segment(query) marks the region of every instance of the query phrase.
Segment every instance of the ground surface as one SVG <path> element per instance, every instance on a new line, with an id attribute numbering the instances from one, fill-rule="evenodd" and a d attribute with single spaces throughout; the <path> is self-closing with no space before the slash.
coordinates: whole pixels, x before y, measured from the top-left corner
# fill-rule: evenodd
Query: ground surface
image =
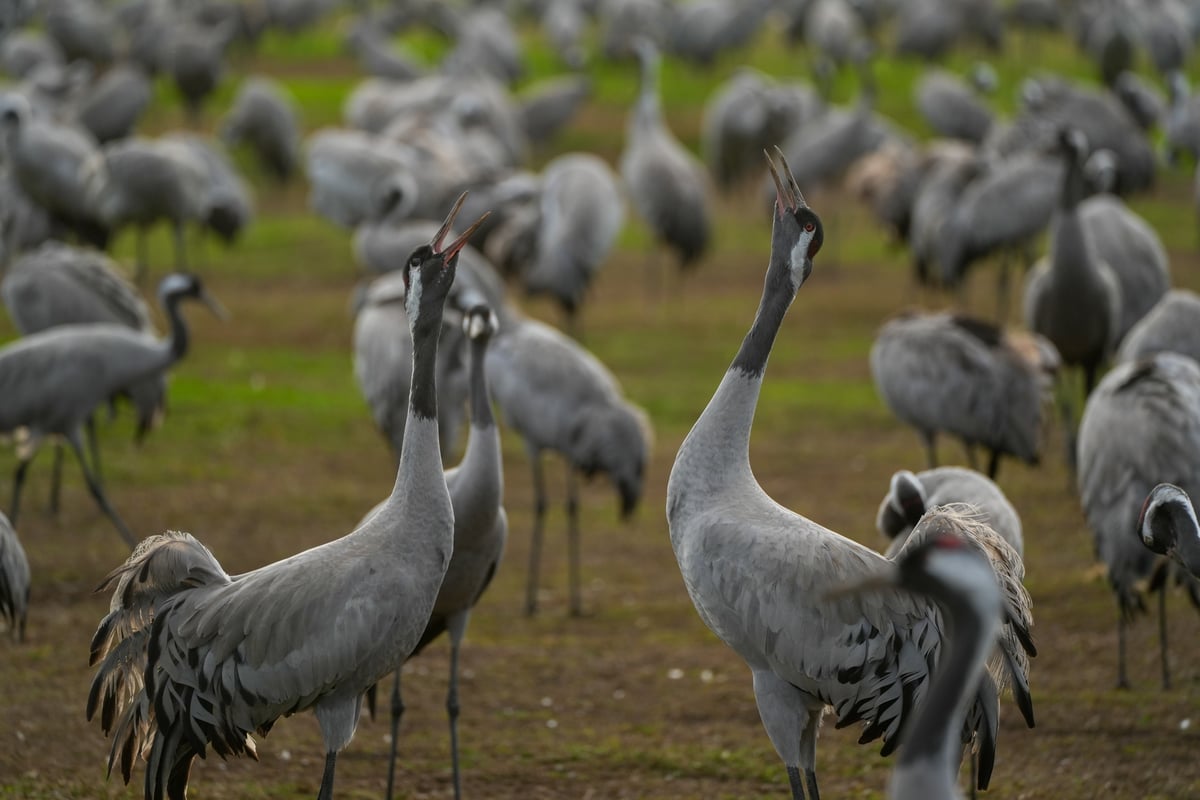
<path id="1" fill-rule="evenodd" d="M 600 278 L 584 314 L 585 340 L 654 418 L 657 439 L 643 504 L 631 524 L 619 524 L 613 494 L 602 482 L 587 488 L 584 501 L 585 618 L 566 617 L 562 502 L 551 509 L 538 617 L 521 615 L 531 503 L 528 463 L 516 438 L 504 438 L 510 544 L 499 574 L 473 616 L 463 655 L 461 735 L 467 796 L 485 798 L 742 798 L 786 796 L 786 778 L 759 723 L 745 665 L 701 625 L 684 591 L 668 541 L 663 509 L 666 482 L 675 451 L 727 367 L 758 301 L 769 238 L 767 214 L 745 199 L 723 202 L 716 249 L 686 281 L 668 271 L 661 296 L 647 296 L 645 237 L 634 224 Z M 234 314 L 224 325 L 193 309 L 194 351 L 174 373 L 169 420 L 139 449 L 128 444 L 130 425 L 123 416 L 103 431 L 105 470 L 113 501 L 139 536 L 177 527 L 199 536 L 234 574 L 343 534 L 390 489 L 394 467 L 354 386 L 349 355 L 352 325 L 346 301 L 356 280 L 346 236 L 306 213 L 303 188 L 260 191 L 260 223 L 234 251 L 210 248 L 201 272 Z M 1091 545 L 1053 430 L 1040 468 L 1006 463 L 999 481 L 1023 517 L 1039 654 L 1031 669 L 1038 728 L 1026 731 L 1012 705 L 1005 704 L 998 762 L 989 798 L 1194 798 L 1200 796 L 1200 641 L 1196 614 L 1176 595 L 1169 602 L 1175 688 L 1161 690 L 1153 623 L 1143 618 L 1132 631 L 1130 691 L 1115 691 L 1115 603 L 1091 556 Z M 903 256 L 888 250 L 864 213 L 845 197 L 812 198 L 827 220 L 826 249 L 791 312 L 772 355 L 750 455 L 759 480 L 782 504 L 875 547 L 874 512 L 893 469 L 924 466 L 915 434 L 893 421 L 870 386 L 866 355 L 879 322 L 905 305 L 952 301 L 913 290 Z M 34 585 L 27 643 L 0 645 L 0 796 L 19 798 L 140 797 L 140 768 L 131 789 L 103 775 L 109 741 L 83 715 L 89 681 L 88 641 L 109 600 L 91 590 L 127 553 L 69 466 L 63 511 L 55 518 L 46 511 L 50 455 L 45 452 L 32 470 L 20 531 L 32 564 Z M 323 753 L 314 719 L 304 714 L 280 722 L 258 746 L 262 761 L 198 762 L 191 779 L 192 798 L 290 798 L 316 795 Z M 440 642 L 405 668 L 406 703 L 399 782 L 402 798 L 450 796 L 450 774 L 444 709 L 447 648 Z M 827 724 L 817 751 L 824 797 L 881 797 L 891 762 Z M 1197 288 L 1200 278 L 1186 177 L 1175 176 L 1137 205 L 1165 231 L 1176 283 Z M 339 798 L 377 798 L 384 792 L 387 723 L 365 719 L 337 767 Z M 965 302 L 979 313 L 992 314 L 990 270 L 982 270 Z M 622 118 L 600 102 L 585 115 L 588 125 L 619 132 Z M 315 85 L 314 73 L 285 58 L 278 63 Z M 686 107 L 680 124 L 694 137 L 696 108 Z M 943 460 L 961 461 L 957 443 L 942 443 Z M 561 470 L 549 470 L 555 499 L 563 495 Z M 530 303 L 532 313 L 556 321 L 555 309 Z M 568 134 L 583 140 L 594 128 L 578 127 Z"/>

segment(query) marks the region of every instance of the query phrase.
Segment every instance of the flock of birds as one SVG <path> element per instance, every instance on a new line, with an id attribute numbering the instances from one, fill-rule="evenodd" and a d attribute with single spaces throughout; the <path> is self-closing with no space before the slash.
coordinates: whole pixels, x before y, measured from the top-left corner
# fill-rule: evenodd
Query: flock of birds
<path id="1" fill-rule="evenodd" d="M 104 581 L 113 603 L 94 635 L 87 712 L 113 740 L 108 766 L 127 781 L 144 760 L 146 798 L 183 798 L 195 756 L 249 755 L 279 717 L 312 708 L 327 750 L 319 798 L 332 798 L 336 760 L 385 676 L 393 672 L 391 797 L 402 700 L 399 667 L 444 632 L 452 643 L 448 698 L 455 797 L 462 795 L 457 739 L 459 649 L 471 613 L 501 562 L 508 533 L 498 419 L 526 443 L 535 496 L 525 612 L 536 613 L 546 498 L 542 455 L 555 452 L 567 462 L 569 612 L 582 614 L 578 479 L 607 475 L 627 516 L 640 504 L 652 438 L 650 417 L 626 397 L 616 376 L 580 343 L 581 312 L 630 209 L 687 272 L 712 252 L 716 191 L 761 197 L 773 223 L 762 299 L 744 342 L 673 461 L 665 515 L 683 581 L 702 621 L 750 666 L 759 713 L 798 799 L 817 800 L 816 735 L 826 710 L 899 756 L 889 791 L 896 798 L 956 797 L 960 760 L 972 763 L 971 788 L 987 789 L 995 759 L 999 696 L 1008 689 L 1028 726 L 1035 724 L 1028 661 L 1035 654 L 1020 516 L 995 482 L 1003 456 L 1039 463 L 1047 408 L 1056 392 L 1083 509 L 1119 606 L 1118 684 L 1126 686 L 1125 623 L 1144 606 L 1143 581 L 1160 595 L 1179 580 L 1200 606 L 1200 526 L 1190 499 L 1200 493 L 1200 297 L 1174 288 L 1159 235 L 1121 199 L 1151 186 L 1160 163 L 1200 157 L 1200 100 L 1192 100 L 1183 71 L 1200 29 L 1200 4 L 1183 0 L 1020 0 L 1003 13 L 994 0 L 583 0 L 466 5 L 411 1 L 340 12 L 346 46 L 367 75 L 346 98 L 344 126 L 302 134 L 302 113 L 279 82 L 262 75 L 245 78 L 214 139 L 197 133 L 136 134 L 158 78 L 173 84 L 194 128 L 202 128 L 231 47 L 250 47 L 268 28 L 294 32 L 332 18 L 331 0 L 47 2 L 10 4 L 0 16 L 0 63 L 14 82 L 0 94 L 0 295 L 21 337 L 0 350 L 0 430 L 17 440 L 13 498 L 0 529 L 0 613 L 23 639 L 32 577 L 16 532 L 22 484 L 41 443 L 56 441 L 55 499 L 63 441 L 73 450 L 91 494 L 133 551 Z M 106 410 L 127 399 L 137 411 L 139 438 L 162 421 L 169 373 L 191 346 L 182 303 L 192 299 L 228 316 L 189 267 L 188 228 L 233 244 L 255 215 L 251 182 L 240 174 L 228 149 L 247 148 L 264 181 L 307 180 L 313 213 L 353 233 L 353 256 L 371 279 L 355 294 L 354 376 L 398 463 L 394 490 L 347 535 L 244 574 L 230 575 L 198 538 L 174 531 L 138 540 L 109 499 L 100 466 L 97 429 Z M 906 311 L 883 323 L 869 359 L 880 397 L 925 443 L 928 470 L 896 472 L 875 519 L 891 546 L 883 555 L 775 503 L 752 474 L 748 444 L 768 358 L 779 329 L 826 242 L 826 225 L 805 198 L 841 188 L 859 197 L 912 255 L 915 281 L 955 290 L 978 261 L 998 259 L 999 323 L 955 311 Z M 984 64 L 967 79 L 930 67 L 915 86 L 913 104 L 939 138 L 924 143 L 876 111 L 872 65 L 881 47 L 934 61 L 964 42 L 996 49 L 1016 25 L 1068 29 L 1095 64 L 1100 87 L 1042 75 L 1026 80 L 1017 116 L 1001 120 L 984 99 L 996 78 Z M 616 170 L 594 153 L 568 152 L 531 171 L 528 156 L 573 120 L 592 90 L 581 72 L 511 90 L 525 72 L 513 14 L 534 18 L 563 64 L 580 69 L 592 57 L 635 59 L 640 77 Z M 704 111 L 701 160 L 676 139 L 663 112 L 659 72 L 664 55 L 705 65 L 754 38 L 768 24 L 805 46 L 815 83 L 788 82 L 744 68 L 715 90 Z M 161 223 L 172 228 L 175 268 L 157 287 L 169 332 L 159 337 L 139 287 L 148 278 L 145 231 Z M 393 34 L 422 24 L 444 33 L 452 44 L 435 69 L 395 48 Z M 556 299 L 568 333 L 522 313 L 506 285 Z M 1006 326 L 1011 261 L 1023 268 L 1023 331 Z M 936 436 L 961 438 L 972 468 L 938 467 Z M 133 279 L 105 251 L 126 228 L 137 236 Z M 840 70 L 859 72 L 861 94 L 845 106 L 828 98 Z M 1150 58 L 1170 96 L 1130 70 L 1140 52 Z M 445 470 L 466 422 L 466 451 Z M 829 215 L 829 245 L 844 234 Z M 1163 684 L 1171 680 L 1163 635 Z M 1161 160 L 1149 132 L 1162 131 Z"/>

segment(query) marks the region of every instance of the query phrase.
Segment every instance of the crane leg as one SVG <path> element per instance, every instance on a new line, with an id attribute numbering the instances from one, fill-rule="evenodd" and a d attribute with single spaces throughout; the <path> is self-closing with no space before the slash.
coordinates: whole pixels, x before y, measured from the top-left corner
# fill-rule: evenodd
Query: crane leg
<path id="1" fill-rule="evenodd" d="M 467 613 L 454 615 L 447 623 L 451 640 L 449 685 L 446 703 L 450 731 L 453 783 L 455 800 L 461 800 L 461 778 L 457 724 L 460 710 L 458 695 L 458 665 L 461 642 L 465 633 Z"/>
<path id="2" fill-rule="evenodd" d="M 391 699 L 391 741 L 387 783 L 386 800 L 392 800 L 393 795 L 398 746 L 398 738 L 400 723 L 405 707 L 402 700 L 401 689 L 401 668 L 396 668 Z"/>
<path id="3" fill-rule="evenodd" d="M 988 468 L 988 476 L 990 480 L 995 480 L 998 473 L 1001 455 L 1000 450 L 992 449 L 990 453 Z"/>
<path id="4" fill-rule="evenodd" d="M 927 458 L 927 464 L 929 469 L 933 469 L 937 467 L 937 459 L 935 437 L 936 435 L 932 432 L 922 432 L 921 436 L 925 445 Z"/>
<path id="5" fill-rule="evenodd" d="M 187 271 L 187 264 L 183 222 L 179 220 L 172 222 L 175 250 L 176 268 L 180 271 Z"/>
<path id="6" fill-rule="evenodd" d="M 529 569 L 527 578 L 525 612 L 528 617 L 534 615 L 537 610 L 537 591 L 540 554 L 542 544 L 544 517 L 546 509 L 546 495 L 539 451 L 530 447 L 530 458 L 532 466 L 533 480 L 535 494 L 534 525 L 531 539 Z"/>
<path id="7" fill-rule="evenodd" d="M 148 265 L 146 249 L 146 238 L 145 227 L 138 225 L 135 232 L 136 242 L 136 250 L 135 281 L 139 286 L 144 285 L 147 273 Z"/>
<path id="8" fill-rule="evenodd" d="M 793 800 L 804 800 L 805 796 L 804 789 L 804 778 L 799 767 L 788 765 L 787 772 Z"/>
<path id="9" fill-rule="evenodd" d="M 967 458 L 968 466 L 973 470 L 978 471 L 978 463 L 975 446 L 973 443 L 964 441 L 964 448 Z"/>
<path id="10" fill-rule="evenodd" d="M 114 524 L 122 537 L 131 548 L 137 544 L 136 540 L 124 522 L 112 507 L 88 465 L 86 456 L 80 438 L 78 428 L 68 433 L 67 438 L 78 459 L 88 487 L 97 503 Z"/>
<path id="11" fill-rule="evenodd" d="M 576 617 L 582 616 L 580 549 L 578 483 L 574 468 L 568 467 L 567 485 L 568 493 L 567 505 L 568 523 L 568 550 L 569 614 Z"/>
<path id="12" fill-rule="evenodd" d="M 51 491 L 49 501 L 49 507 L 52 514 L 58 514 L 60 507 L 60 498 L 62 474 L 63 452 L 63 447 L 61 442 L 56 442 L 54 449 L 54 459 L 52 469 L 52 476 Z"/>
<path id="13" fill-rule="evenodd" d="M 815 772 L 815 769 L 804 769 L 805 782 L 808 793 L 808 800 L 819 800 L 819 794 Z"/>
<path id="14" fill-rule="evenodd" d="M 14 473 L 13 496 L 9 516 L 10 523 L 15 526 L 17 522 L 19 511 L 19 505 L 21 492 L 28 468 L 32 460 L 32 455 L 30 457 L 20 460 Z"/>
<path id="15" fill-rule="evenodd" d="M 89 415 L 85 422 L 88 440 L 88 448 L 90 452 L 94 474 L 98 484 L 103 485 L 103 479 L 98 444 L 98 440 L 95 419 L 93 415 Z"/>
<path id="16" fill-rule="evenodd" d="M 336 756 L 336 751 L 332 751 L 327 753 L 322 780 L 317 800 L 332 800 L 333 794 L 333 787 Z"/>
<path id="17" fill-rule="evenodd" d="M 1160 653 L 1162 680 L 1162 688 L 1166 690 L 1171 688 L 1171 682 L 1168 655 L 1168 643 L 1166 613 L 1166 594 L 1170 579 L 1171 566 L 1166 566 L 1167 574 L 1163 579 L 1159 587 L 1158 598 L 1159 626 Z"/>

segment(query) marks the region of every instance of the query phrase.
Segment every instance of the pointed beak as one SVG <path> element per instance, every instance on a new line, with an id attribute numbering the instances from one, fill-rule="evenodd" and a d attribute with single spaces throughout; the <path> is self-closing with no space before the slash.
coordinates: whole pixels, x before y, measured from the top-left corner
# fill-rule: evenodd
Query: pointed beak
<path id="1" fill-rule="evenodd" d="M 219 320 L 226 321 L 231 317 L 230 312 L 212 295 L 201 288 L 198 298 Z"/>
<path id="2" fill-rule="evenodd" d="M 899 578 L 898 567 L 893 563 L 889 562 L 881 567 L 876 573 L 864 576 L 858 580 L 846 583 L 832 588 L 825 595 L 825 599 L 830 601 L 857 596 L 874 591 L 897 588 Z"/>
<path id="3" fill-rule="evenodd" d="M 764 150 L 771 176 L 775 184 L 777 192 L 776 204 L 778 213 L 782 214 L 784 210 L 793 210 L 808 206 L 793 175 L 782 151 L 779 147 L 775 146 L 775 152 L 780 162 L 780 168 L 776 167 L 770 153 Z M 784 172 L 781 178 L 780 169 Z"/>
<path id="4" fill-rule="evenodd" d="M 437 232 L 431 244 L 435 253 L 443 255 L 445 264 L 451 262 L 491 212 L 486 212 L 449 245 L 443 246 L 443 241 L 452 228 L 454 220 L 461 208 L 468 194 L 465 190 L 458 198 L 442 225 Z"/>

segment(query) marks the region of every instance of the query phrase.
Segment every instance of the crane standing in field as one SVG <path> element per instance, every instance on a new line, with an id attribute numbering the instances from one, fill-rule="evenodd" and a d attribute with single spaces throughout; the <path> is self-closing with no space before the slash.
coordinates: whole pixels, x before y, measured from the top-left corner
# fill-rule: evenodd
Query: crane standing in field
<path id="1" fill-rule="evenodd" d="M 567 461 L 569 613 L 581 615 L 580 570 L 577 472 L 589 477 L 597 473 L 608 473 L 620 496 L 622 518 L 632 514 L 640 499 L 651 436 L 646 413 L 625 399 L 617 380 L 595 356 L 555 329 L 510 309 L 501 320 L 500 332 L 487 354 L 488 380 L 504 421 L 523 438 L 533 470 L 535 509 L 525 607 L 528 616 L 536 612 L 538 576 L 544 520 L 547 504 L 541 461 L 543 450 L 559 451 Z"/>
<path id="2" fill-rule="evenodd" d="M 959 314 L 910 312 L 896 316 L 883 325 L 870 351 L 870 366 L 876 389 L 890 410 L 901 420 L 915 428 L 925 444 L 929 468 L 937 467 L 936 436 L 940 430 L 961 437 L 971 465 L 975 467 L 975 445 L 982 445 L 990 451 L 987 475 L 995 479 L 1001 456 L 1010 454 L 1030 464 L 1039 463 L 1043 410 L 1058 364 L 1057 352 L 1044 338 L 1006 331 L 995 325 Z"/>
<path id="3" fill-rule="evenodd" d="M 197 299 L 207 304 L 217 316 L 224 316 L 224 309 L 207 293 L 196 276 L 178 273 L 163 278 L 158 295 L 172 326 L 170 335 L 162 340 L 124 326 L 104 323 L 61 326 L 19 339 L 0 350 L 0 431 L 11 432 L 23 426 L 29 430 L 29 439 L 19 448 L 10 519 L 16 524 L 21 490 L 27 470 L 44 436 L 57 434 L 65 438 L 74 451 L 93 497 L 131 547 L 137 542 L 110 504 L 103 489 L 86 460 L 81 432 L 85 419 L 123 387 L 164 373 L 187 353 L 190 335 L 178 307 L 183 299 Z"/>
<path id="4" fill-rule="evenodd" d="M 91 662 L 99 665 L 88 699 L 88 719 L 100 711 L 101 728 L 114 737 L 108 767 L 118 764 L 127 783 L 136 757 L 147 753 L 145 796 L 185 798 L 190 764 L 210 746 L 220 755 L 256 755 L 252 733 L 265 734 L 280 717 L 313 708 L 327 752 L 318 800 L 332 799 L 336 756 L 353 738 L 365 690 L 404 662 L 426 627 L 453 550 L 454 519 L 438 446 L 435 368 L 443 307 L 453 281 L 457 255 L 478 222 L 449 244 L 443 243 L 462 201 L 461 197 L 433 240 L 411 253 L 406 268 L 410 283 L 406 299 L 414 352 L 408 422 L 394 488 L 382 507 L 347 535 L 245 574 L 230 577 L 206 548 L 188 533 L 171 532 L 144 540 L 123 566 L 112 572 L 104 586 L 115 590 L 110 610 L 93 637 Z"/>
<path id="5" fill-rule="evenodd" d="M 1153 555 L 1138 539 L 1138 511 L 1153 487 L 1162 482 L 1174 483 L 1192 494 L 1200 490 L 1200 367 L 1190 358 L 1166 351 L 1140 360 L 1121 363 L 1106 375 L 1089 398 L 1079 427 L 1077 481 L 1082 507 L 1092 533 L 1097 557 L 1106 565 L 1108 578 L 1118 604 L 1118 687 L 1129 688 L 1126 666 L 1126 625 L 1137 613 L 1145 610 L 1140 581 L 1151 577 L 1151 590 L 1159 589 L 1160 654 L 1164 689 L 1170 684 L 1165 621 L 1165 595 L 1169 583 Z M 1187 586 L 1194 602 L 1200 605 L 1200 585 L 1193 582 Z"/>
<path id="6" fill-rule="evenodd" d="M 754 477 L 749 461 L 749 437 L 767 360 L 785 314 L 809 274 L 824 238 L 820 220 L 805 202 L 784 160 L 782 174 L 771 164 L 777 187 L 770 259 L 762 299 L 753 324 L 714 395 L 678 451 L 668 484 L 666 511 L 672 545 L 689 595 L 704 623 L 749 664 L 762 723 L 787 770 L 793 799 L 818 799 L 815 757 L 817 731 L 826 706 L 833 706 L 840 726 L 866 722 L 861 743 L 882 737 L 885 756 L 897 746 L 902 725 L 927 693 L 930 669 L 943 645 L 940 621 L 932 605 L 898 595 L 831 601 L 824 596 L 834 587 L 875 572 L 888 562 L 882 555 L 790 511 L 771 499 Z M 996 686 L 989 677 L 977 692 L 965 733 L 980 736 L 979 787 L 985 788 L 990 778 L 996 731 Z"/>
<path id="7" fill-rule="evenodd" d="M 470 352 L 470 430 L 466 451 L 459 465 L 444 472 L 454 514 L 454 550 L 426 628 L 409 658 L 414 657 L 445 631 L 450 637 L 450 675 L 446 705 L 450 726 L 454 797 L 461 798 L 461 781 L 458 748 L 458 660 L 471 609 L 477 604 L 493 577 L 502 555 L 507 535 L 507 517 L 503 507 L 503 481 L 500 440 L 491 406 L 485 371 L 485 357 L 488 344 L 498 327 L 498 319 L 488 307 L 480 305 L 465 311 L 462 324 Z M 391 701 L 391 742 L 386 799 L 392 800 L 399 726 L 404 707 L 401 696 L 401 673 L 396 669 Z M 375 687 L 368 689 L 368 705 L 374 709 Z M 367 514 L 368 519 L 382 507 L 378 506 Z"/>
<path id="8" fill-rule="evenodd" d="M 639 36 L 634 43 L 641 67 L 641 85 L 634 109 L 628 123 L 625 144 L 620 160 L 620 172 L 635 210 L 657 238 L 678 253 L 680 266 L 686 269 L 700 259 L 708 248 L 711 228 L 707 177 L 703 164 L 680 144 L 663 120 L 658 88 L 660 55 L 650 40 Z"/>
<path id="9" fill-rule="evenodd" d="M 17 330 L 25 336 L 62 325 L 101 323 L 117 324 L 151 336 L 155 334 L 149 310 L 134 286 L 118 270 L 114 262 L 99 252 L 50 241 L 24 254 L 11 263 L 0 285 L 0 295 Z M 160 419 L 165 407 L 166 382 L 164 374 L 159 373 L 119 388 L 115 396 L 128 396 L 137 410 L 137 437 L 139 441 Z M 61 477 L 62 445 L 56 444 L 51 497 L 51 511 L 57 511 Z M 94 414 L 85 421 L 97 481 L 102 480 Z"/>
<path id="10" fill-rule="evenodd" d="M 1144 545 L 1153 552 L 1172 557 L 1195 578 L 1200 579 L 1200 528 L 1191 499 L 1184 490 L 1172 484 L 1163 483 L 1156 486 L 1147 497 L 1139 517 L 1138 530 Z"/>
<path id="11" fill-rule="evenodd" d="M 929 534 L 919 545 L 905 548 L 895 563 L 860 582 L 835 589 L 835 594 L 860 596 L 891 587 L 932 599 L 942 611 L 946 643 L 924 699 L 917 706 L 888 785 L 888 800 L 958 800 L 957 774 L 962 745 L 957 734 L 966 722 L 974 690 L 985 677 L 985 667 L 1007 605 L 989 560 L 966 539 L 955 534 L 958 520 L 940 509 L 925 525 L 938 532 Z"/>

